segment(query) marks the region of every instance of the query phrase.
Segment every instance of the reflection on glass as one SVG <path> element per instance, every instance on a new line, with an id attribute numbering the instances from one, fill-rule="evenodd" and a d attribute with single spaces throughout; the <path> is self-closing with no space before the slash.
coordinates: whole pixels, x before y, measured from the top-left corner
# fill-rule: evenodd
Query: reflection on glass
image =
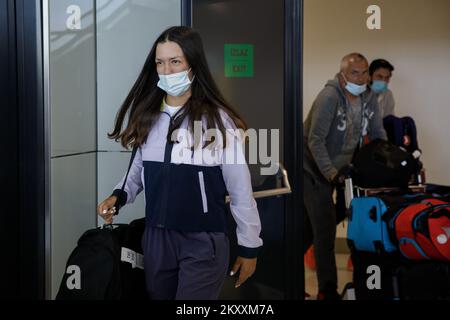
<path id="1" fill-rule="evenodd" d="M 49 85 L 50 83 L 51 153 L 51 157 L 70 155 L 70 154 L 95 151 L 96 145 L 96 104 L 95 71 L 95 59 L 94 8 L 94 0 L 60 0 L 49 2 L 50 42 L 50 55 L 49 59 L 50 73 Z"/>

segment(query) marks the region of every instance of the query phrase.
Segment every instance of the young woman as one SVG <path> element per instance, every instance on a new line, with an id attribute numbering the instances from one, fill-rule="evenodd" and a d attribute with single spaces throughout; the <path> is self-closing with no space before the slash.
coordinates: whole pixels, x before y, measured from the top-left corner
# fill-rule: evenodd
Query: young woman
<path id="1" fill-rule="evenodd" d="M 258 249 L 262 246 L 260 221 L 255 200 L 252 195 L 251 181 L 247 163 L 235 160 L 243 158 L 242 137 L 236 129 L 246 130 L 246 124 L 225 100 L 219 91 L 210 73 L 199 34 L 189 27 L 171 27 L 162 33 L 155 42 L 139 76 L 118 113 L 113 132 L 108 135 L 126 147 L 138 147 L 123 193 L 120 189 L 124 180 L 118 183 L 111 196 L 98 205 L 98 213 L 107 223 L 111 223 L 117 208 L 134 201 L 138 193 L 145 189 L 146 211 L 146 229 L 142 240 L 147 289 L 151 299 L 217 299 L 227 272 L 229 255 L 229 245 L 226 233 L 226 193 L 231 197 L 230 210 L 237 224 L 237 234 L 239 254 L 230 274 L 240 273 L 235 286 L 239 286 L 255 272 Z M 214 133 L 212 138 L 207 135 L 212 129 Z M 129 120 L 123 130 L 126 115 Z"/>

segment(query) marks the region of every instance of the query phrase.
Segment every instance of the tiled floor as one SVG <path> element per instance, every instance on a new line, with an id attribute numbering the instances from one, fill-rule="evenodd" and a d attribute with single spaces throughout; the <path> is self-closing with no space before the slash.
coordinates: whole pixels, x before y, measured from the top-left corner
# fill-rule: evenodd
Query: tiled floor
<path id="1" fill-rule="evenodd" d="M 347 268 L 348 259 L 350 254 L 336 254 L 336 261 L 338 272 L 338 291 L 340 294 L 347 283 L 352 281 L 352 271 Z M 317 280 L 315 271 L 310 269 L 305 265 L 305 288 L 306 292 L 310 294 L 312 299 L 316 298 L 318 291 Z"/>

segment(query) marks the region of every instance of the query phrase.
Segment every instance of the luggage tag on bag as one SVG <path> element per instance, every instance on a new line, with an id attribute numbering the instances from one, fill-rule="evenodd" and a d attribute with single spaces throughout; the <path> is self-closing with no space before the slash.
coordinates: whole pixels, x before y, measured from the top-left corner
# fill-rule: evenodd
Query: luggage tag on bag
<path id="1" fill-rule="evenodd" d="M 136 252 L 130 249 L 123 247 L 121 249 L 121 261 L 130 263 L 131 264 L 133 269 L 137 267 L 141 269 L 144 269 L 144 262 L 143 255 Z"/>

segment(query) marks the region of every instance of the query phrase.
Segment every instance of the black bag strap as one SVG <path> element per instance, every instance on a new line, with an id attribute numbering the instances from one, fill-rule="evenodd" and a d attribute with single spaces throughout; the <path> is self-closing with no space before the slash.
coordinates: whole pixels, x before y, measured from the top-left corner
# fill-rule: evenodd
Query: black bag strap
<path id="1" fill-rule="evenodd" d="M 118 197 L 114 206 L 116 207 L 116 211 L 114 215 L 118 215 L 119 211 L 121 207 L 118 203 L 121 196 L 122 197 L 123 196 L 125 187 L 129 173 L 136 155 L 138 148 L 138 146 L 134 146 L 132 151 L 128 167 L 125 177 L 124 181 L 120 190 L 120 196 Z"/>

